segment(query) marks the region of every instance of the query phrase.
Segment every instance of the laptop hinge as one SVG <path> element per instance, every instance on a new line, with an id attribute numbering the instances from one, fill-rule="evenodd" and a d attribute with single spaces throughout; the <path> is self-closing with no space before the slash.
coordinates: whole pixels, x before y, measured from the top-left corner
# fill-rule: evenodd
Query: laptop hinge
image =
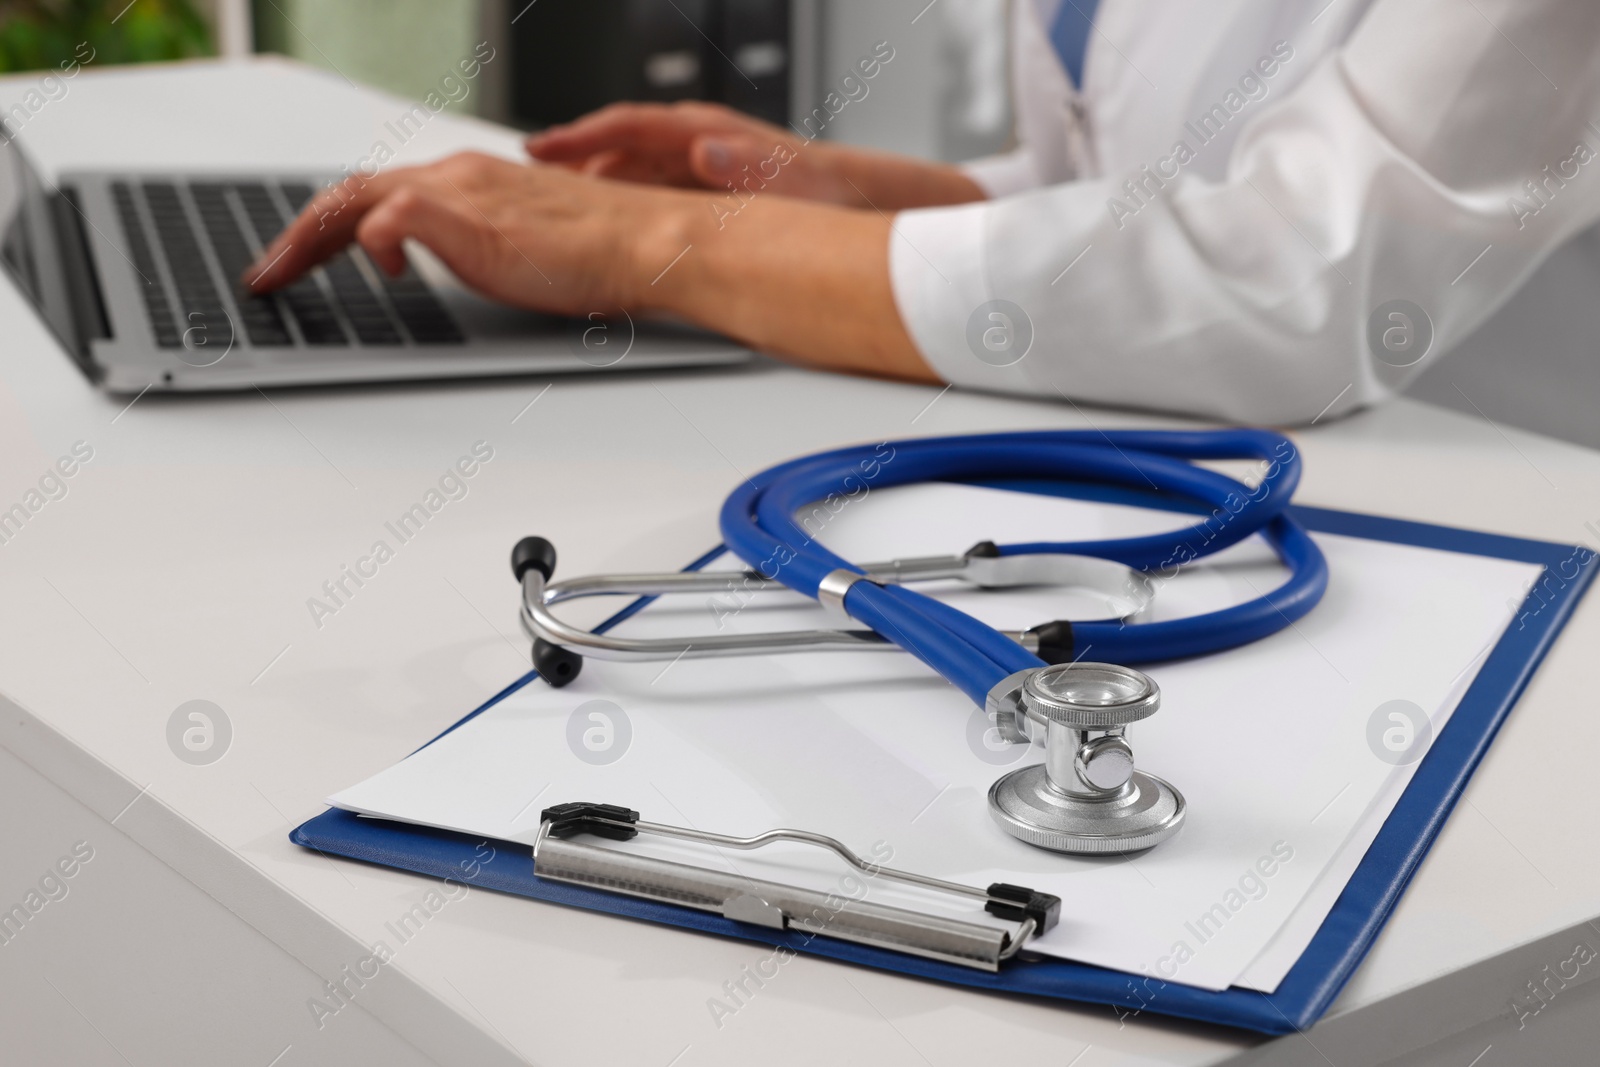
<path id="1" fill-rule="evenodd" d="M 52 217 L 58 240 L 61 268 L 69 299 L 75 331 L 74 355 L 86 366 L 92 366 L 91 341 L 112 338 L 112 334 L 77 192 L 74 187 L 64 186 L 50 198 Z"/>

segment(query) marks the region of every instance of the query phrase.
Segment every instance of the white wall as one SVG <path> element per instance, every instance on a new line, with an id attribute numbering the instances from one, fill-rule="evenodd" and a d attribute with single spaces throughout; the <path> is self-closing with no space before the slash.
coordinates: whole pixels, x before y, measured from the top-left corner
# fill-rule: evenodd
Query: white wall
<path id="1" fill-rule="evenodd" d="M 1006 0 L 877 0 L 824 0 L 820 89 L 825 94 L 882 40 L 894 48 L 894 58 L 873 82 L 866 98 L 845 107 L 828 131 L 833 138 L 938 159 L 968 158 L 1000 149 L 1009 138 L 1011 123 L 1006 84 L 1005 29 Z"/>

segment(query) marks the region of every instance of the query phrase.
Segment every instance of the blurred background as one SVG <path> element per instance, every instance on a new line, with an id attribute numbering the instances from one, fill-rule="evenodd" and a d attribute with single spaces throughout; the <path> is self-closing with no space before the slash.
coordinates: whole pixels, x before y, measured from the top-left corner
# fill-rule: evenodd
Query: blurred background
<path id="1" fill-rule="evenodd" d="M 1011 126 L 1006 90 L 1005 21 L 1008 0 L 882 0 L 373 0 L 90 0 L 0 0 L 0 74 L 53 68 L 70 60 L 83 41 L 95 49 L 95 65 L 269 52 L 283 54 L 410 99 L 422 99 L 459 61 L 484 43 L 495 50 L 478 87 L 459 106 L 489 119 L 531 129 L 566 120 L 613 100 L 713 99 L 778 123 L 801 122 L 878 42 L 901 43 L 890 66 L 868 86 L 873 107 L 847 107 L 827 125 L 826 136 L 941 159 L 970 158 L 1005 146 Z M 940 47 L 921 47 L 931 31 Z"/>
<path id="2" fill-rule="evenodd" d="M 93 66 L 276 52 L 412 100 L 422 100 L 468 56 L 493 56 L 451 108 L 528 130 L 563 121 L 615 99 L 710 99 L 815 133 L 806 120 L 833 92 L 859 97 L 828 118 L 822 137 L 953 162 L 1002 150 L 1011 139 L 1006 22 L 1010 0 L 0 0 L 0 74 L 61 68 L 93 50 Z M 1411 395 L 1472 414 L 1600 448 L 1600 426 L 1591 404 L 1600 384 L 1592 332 L 1562 309 L 1592 303 L 1586 284 L 1600 258 L 1600 230 L 1566 246 L 1538 270 L 1543 277 L 1445 359 L 1437 361 L 1407 390 Z M 843 81 L 883 41 L 893 50 L 893 60 L 867 85 Z"/>

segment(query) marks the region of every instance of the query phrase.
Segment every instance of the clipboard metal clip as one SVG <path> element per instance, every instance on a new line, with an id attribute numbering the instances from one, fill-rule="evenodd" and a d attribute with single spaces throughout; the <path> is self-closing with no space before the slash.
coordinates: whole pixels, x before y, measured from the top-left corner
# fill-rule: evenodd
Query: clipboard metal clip
<path id="1" fill-rule="evenodd" d="M 1060 898 L 1002 882 L 979 888 L 880 866 L 865 860 L 834 838 L 800 830 L 776 829 L 746 839 L 643 821 L 637 812 L 614 804 L 568 803 L 543 809 L 540 829 L 532 848 L 536 877 L 712 912 L 738 922 L 838 939 L 994 972 L 1030 939 L 1051 929 L 1059 919 Z M 614 849 L 573 839 L 583 835 L 627 841 L 640 833 L 675 838 L 721 848 L 752 850 L 781 840 L 823 847 L 866 875 L 981 902 L 984 912 L 1017 925 L 1007 928 L 871 902 Z"/>

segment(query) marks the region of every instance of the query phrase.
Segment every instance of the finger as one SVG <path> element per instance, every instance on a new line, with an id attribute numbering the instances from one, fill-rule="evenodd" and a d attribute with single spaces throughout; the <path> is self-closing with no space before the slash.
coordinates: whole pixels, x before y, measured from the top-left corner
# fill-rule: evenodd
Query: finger
<path id="1" fill-rule="evenodd" d="M 607 106 L 571 122 L 553 127 L 528 137 L 524 147 L 534 158 L 549 162 L 583 159 L 603 151 L 624 146 L 637 140 L 648 127 L 661 121 L 668 109 L 662 104 L 620 103 Z"/>
<path id="2" fill-rule="evenodd" d="M 288 284 L 336 253 L 350 242 L 364 215 L 396 186 L 415 179 L 416 170 L 408 169 L 370 177 L 357 174 L 320 192 L 284 230 L 269 242 L 255 262 L 247 268 L 240 280 L 251 291 L 263 294 Z"/>
<path id="3" fill-rule="evenodd" d="M 699 137 L 690 145 L 689 160 L 691 170 L 707 184 L 713 186 L 720 186 L 731 180 L 739 169 L 735 153 L 736 147 L 728 137 Z"/>
<path id="4" fill-rule="evenodd" d="M 494 277 L 496 258 L 490 242 L 505 239 L 496 234 L 460 192 L 450 188 L 436 189 L 422 185 L 407 185 L 391 194 L 365 214 L 354 236 L 373 262 L 392 277 L 401 274 L 408 265 L 403 243 L 408 239 L 416 240 L 433 252 L 447 267 L 468 283 L 493 292 L 495 282 L 505 283 L 509 279 Z"/>
<path id="5" fill-rule="evenodd" d="M 740 120 L 725 110 L 705 105 L 697 106 L 629 103 L 609 106 L 565 126 L 556 127 L 528 140 L 526 149 L 536 158 L 547 162 L 585 158 L 602 151 L 617 149 L 636 152 L 682 151 L 693 135 L 737 124 Z"/>
<path id="6" fill-rule="evenodd" d="M 618 149 L 605 149 L 587 157 L 580 162 L 574 162 L 573 167 L 580 173 L 594 177 L 610 176 L 609 171 L 622 169 L 627 154 Z"/>
<path id="7" fill-rule="evenodd" d="M 769 183 L 791 179 L 784 184 L 791 184 L 795 174 L 784 163 L 794 158 L 794 151 L 773 140 L 753 137 L 712 135 L 697 137 L 689 148 L 688 157 L 690 169 L 699 181 L 712 188 L 724 188 L 731 183 L 737 186 L 744 181 L 756 181 L 763 189 Z"/>
<path id="8" fill-rule="evenodd" d="M 606 105 L 566 122 L 554 124 L 542 130 L 531 133 L 524 140 L 525 147 L 557 142 L 567 137 L 574 131 L 591 124 L 611 121 L 620 116 L 648 109 L 663 109 L 665 105 L 627 101 L 623 101 Z"/>

